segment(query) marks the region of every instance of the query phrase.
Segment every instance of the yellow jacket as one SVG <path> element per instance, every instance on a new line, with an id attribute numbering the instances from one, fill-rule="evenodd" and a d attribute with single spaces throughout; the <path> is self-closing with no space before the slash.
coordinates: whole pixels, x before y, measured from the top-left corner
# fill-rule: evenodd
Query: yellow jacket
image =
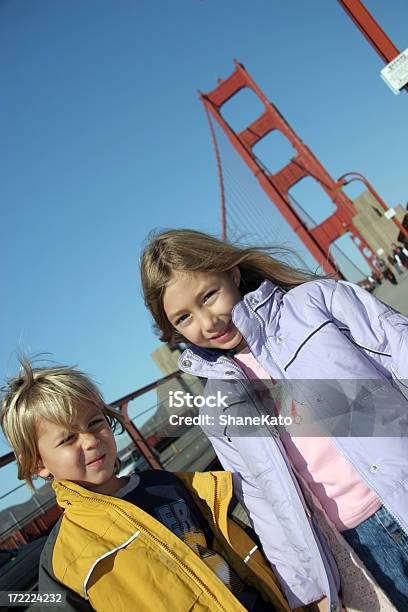
<path id="1" fill-rule="evenodd" d="M 51 534 L 43 553 L 40 574 L 40 590 L 62 590 L 61 584 L 67 587 L 67 603 L 63 610 L 88 610 L 92 608 L 99 611 L 186 612 L 243 612 L 244 608 L 221 581 L 190 547 L 153 517 L 127 501 L 110 496 L 97 494 L 69 481 L 54 481 L 58 504 L 66 510 Z M 290 610 L 269 565 L 246 532 L 226 514 L 232 495 L 232 478 L 229 472 L 178 473 L 214 532 L 213 549 L 220 553 L 247 584 L 256 587 L 267 601 L 271 601 L 279 612 Z"/>

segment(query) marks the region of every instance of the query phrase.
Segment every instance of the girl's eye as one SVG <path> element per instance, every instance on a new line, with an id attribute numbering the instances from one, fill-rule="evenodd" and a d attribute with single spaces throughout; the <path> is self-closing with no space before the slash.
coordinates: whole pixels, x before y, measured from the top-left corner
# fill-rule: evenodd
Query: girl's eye
<path id="1" fill-rule="evenodd" d="M 205 302 L 213 296 L 216 292 L 216 290 L 212 290 L 208 292 L 204 297 L 203 301 Z"/>
<path id="2" fill-rule="evenodd" d="M 186 314 L 182 315 L 176 320 L 175 325 L 177 326 L 185 321 L 188 316 L 189 315 Z"/>

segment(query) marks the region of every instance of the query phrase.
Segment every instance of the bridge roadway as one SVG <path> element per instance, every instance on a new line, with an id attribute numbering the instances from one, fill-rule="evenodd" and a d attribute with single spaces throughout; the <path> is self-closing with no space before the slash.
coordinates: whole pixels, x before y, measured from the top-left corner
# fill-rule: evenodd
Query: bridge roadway
<path id="1" fill-rule="evenodd" d="M 170 471 L 201 471 L 206 469 L 210 466 L 220 470 L 220 465 L 216 463 L 216 456 L 210 444 L 198 426 L 192 426 L 189 430 L 163 451 L 160 455 L 160 459 L 164 467 Z M 377 287 L 374 293 L 377 297 L 401 312 L 408 315 L 408 270 L 401 275 L 397 275 L 398 285 L 394 286 L 388 281 L 383 281 L 381 285 Z"/>
<path id="2" fill-rule="evenodd" d="M 408 315 L 408 271 L 406 271 L 401 275 L 396 274 L 396 278 L 399 284 L 395 286 L 388 281 L 383 281 L 381 285 L 377 287 L 374 293 L 381 300 L 404 314 Z"/>

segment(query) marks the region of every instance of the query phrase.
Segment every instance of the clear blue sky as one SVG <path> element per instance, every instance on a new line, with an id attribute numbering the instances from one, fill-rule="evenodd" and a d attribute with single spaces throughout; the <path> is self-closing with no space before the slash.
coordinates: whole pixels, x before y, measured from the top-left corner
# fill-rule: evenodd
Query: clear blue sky
<path id="1" fill-rule="evenodd" d="M 206 119 L 196 92 L 213 90 L 219 77 L 227 77 L 233 70 L 232 58 L 238 58 L 334 178 L 352 169 L 366 174 L 390 206 L 407 199 L 408 94 L 394 96 L 378 76 L 383 63 L 335 0 L 253 0 L 170 0 L 4 0 L 0 2 L 1 95 L 0 100 L 0 161 L 2 284 L 0 367 L 2 380 L 16 370 L 16 350 L 32 353 L 49 352 L 58 362 L 76 364 L 97 379 L 108 402 L 143 385 L 161 375 L 149 356 L 158 345 L 141 299 L 138 272 L 139 251 L 148 232 L 156 227 L 188 226 L 219 233 L 219 195 L 214 156 Z M 407 48 L 408 5 L 405 0 L 364 1 L 400 50 Z"/>

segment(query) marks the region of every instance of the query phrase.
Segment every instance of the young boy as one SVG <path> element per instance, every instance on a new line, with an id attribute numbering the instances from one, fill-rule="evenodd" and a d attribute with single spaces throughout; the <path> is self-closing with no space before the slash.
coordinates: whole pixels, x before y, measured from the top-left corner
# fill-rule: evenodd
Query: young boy
<path id="1" fill-rule="evenodd" d="M 19 376 L 9 381 L 2 399 L 0 421 L 5 435 L 14 450 L 18 466 L 18 476 L 32 486 L 33 474 L 52 480 L 58 503 L 65 511 L 51 532 L 41 557 L 39 590 L 47 592 L 63 591 L 67 595 L 64 610 L 136 610 L 159 612 L 169 610 L 211 612 L 290 610 L 270 567 L 254 543 L 240 526 L 226 516 L 232 494 L 231 473 L 225 472 L 172 474 L 161 470 L 150 470 L 127 477 L 119 477 L 114 430 L 120 419 L 115 411 L 105 404 L 99 390 L 84 374 L 70 367 L 34 368 L 24 360 Z"/>

